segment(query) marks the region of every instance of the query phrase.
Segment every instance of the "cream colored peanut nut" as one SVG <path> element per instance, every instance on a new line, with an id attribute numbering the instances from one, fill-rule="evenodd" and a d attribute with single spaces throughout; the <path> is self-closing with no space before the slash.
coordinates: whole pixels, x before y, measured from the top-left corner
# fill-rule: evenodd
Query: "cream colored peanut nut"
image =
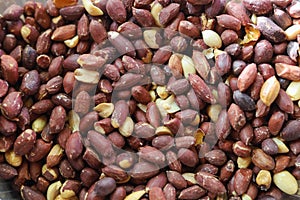
<path id="1" fill-rule="evenodd" d="M 69 123 L 70 127 L 73 132 L 78 131 L 79 131 L 80 117 L 74 110 L 71 110 L 68 114 Z"/>
<path id="2" fill-rule="evenodd" d="M 298 24 L 294 24 L 296 25 L 293 25 L 289 27 L 285 30 L 285 33 L 287 37 L 287 40 L 294 40 L 296 39 L 298 34 L 300 34 L 300 25 Z"/>
<path id="3" fill-rule="evenodd" d="M 207 111 L 208 115 L 213 122 L 216 122 L 218 119 L 219 113 L 221 112 L 222 108 L 222 106 L 218 104 L 212 104 L 214 105 L 209 105 L 207 109 Z"/>
<path id="4" fill-rule="evenodd" d="M 293 81 L 293 83 L 292 81 L 286 90 L 287 95 L 288 94 L 289 97 L 290 95 L 291 100 L 294 101 L 300 100 L 300 81 Z"/>
<path id="5" fill-rule="evenodd" d="M 260 94 L 260 98 L 263 102 L 265 105 L 269 106 L 274 102 L 278 95 L 280 90 L 280 84 L 278 80 L 277 80 L 275 76 L 273 76 L 266 80 L 261 89 Z"/>
<path id="6" fill-rule="evenodd" d="M 151 13 L 154 19 L 156 25 L 160 27 L 163 27 L 160 22 L 159 18 L 159 14 L 160 12 L 163 8 L 163 6 L 158 2 L 153 2 L 155 3 L 151 4 Z"/>
<path id="7" fill-rule="evenodd" d="M 271 139 L 276 143 L 276 144 L 278 147 L 278 153 L 288 153 L 289 151 L 289 149 L 286 145 L 280 138 L 276 137 Z"/>
<path id="8" fill-rule="evenodd" d="M 112 112 L 113 114 L 114 109 L 114 105 L 111 103 L 102 103 L 98 104 L 98 105 L 94 107 L 94 111 L 98 112 L 99 116 L 103 118 L 107 118 L 107 117 L 111 116 Z"/>
<path id="9" fill-rule="evenodd" d="M 46 162 L 48 167 L 52 167 L 58 164 L 60 161 L 62 159 L 64 150 L 63 149 L 59 144 L 57 144 L 53 146 L 48 155 L 46 159 L 48 160 Z"/>
<path id="10" fill-rule="evenodd" d="M 242 200 L 252 200 L 252 198 L 247 194 L 243 194 L 242 196 Z"/>
<path id="11" fill-rule="evenodd" d="M 141 191 L 137 191 L 130 193 L 132 194 L 127 195 L 124 200 L 138 200 L 147 192 L 144 190 L 139 190 Z"/>
<path id="12" fill-rule="evenodd" d="M 16 155 L 14 151 L 12 149 L 5 152 L 5 158 L 8 164 L 12 165 L 14 167 L 19 167 L 22 163 L 22 156 Z"/>
<path id="13" fill-rule="evenodd" d="M 35 131 L 37 133 L 41 132 L 43 130 L 47 123 L 47 116 L 43 115 L 39 117 L 35 120 L 34 121 L 32 124 L 32 128 L 34 132 Z"/>
<path id="14" fill-rule="evenodd" d="M 91 0 L 82 0 L 83 5 L 87 12 L 92 16 L 98 16 L 103 15 L 103 11 L 99 8 L 94 5 L 93 4 Z"/>
<path id="15" fill-rule="evenodd" d="M 180 110 L 179 106 L 177 105 L 175 101 L 175 97 L 174 95 L 170 95 L 167 99 L 164 100 L 159 98 L 159 99 L 156 100 L 156 104 L 162 116 L 164 117 L 169 113 L 174 113 Z"/>
<path id="16" fill-rule="evenodd" d="M 143 36 L 146 43 L 150 48 L 154 49 L 158 49 L 159 47 L 159 46 L 156 41 L 156 38 L 157 30 L 153 29 L 149 29 L 151 30 L 146 30 L 143 32 Z"/>
<path id="17" fill-rule="evenodd" d="M 138 103 L 137 106 L 139 109 L 145 113 L 146 113 L 147 107 L 148 106 L 140 103 Z"/>
<path id="18" fill-rule="evenodd" d="M 241 157 L 238 157 L 237 160 L 238 167 L 239 169 L 244 168 L 248 168 L 248 167 L 251 163 L 252 162 L 251 157 L 243 157 L 245 158 Z"/>
<path id="19" fill-rule="evenodd" d="M 216 31 L 209 30 L 205 30 L 201 32 L 203 37 L 204 43 L 210 47 L 219 49 L 220 48 L 222 47 L 222 42 L 221 38 L 218 33 L 214 32 Z"/>
<path id="20" fill-rule="evenodd" d="M 152 91 L 149 91 L 149 93 L 151 97 L 151 101 L 154 102 L 156 99 L 156 94 L 154 90 L 150 90 Z"/>
<path id="21" fill-rule="evenodd" d="M 260 170 L 258 174 L 257 173 L 256 182 L 259 185 L 257 186 L 261 186 L 265 189 L 266 189 L 270 188 L 271 182 L 272 184 L 272 180 L 271 173 L 269 171 L 265 170 Z"/>
<path id="22" fill-rule="evenodd" d="M 119 131 L 124 137 L 128 137 L 131 136 L 132 133 L 134 129 L 134 123 L 131 117 L 126 117 L 125 122 L 119 127 Z"/>
<path id="23" fill-rule="evenodd" d="M 85 69 L 81 68 L 79 68 L 74 71 L 75 79 L 81 82 L 91 84 L 96 84 L 98 83 L 100 79 L 100 75 L 99 72 Z"/>
<path id="24" fill-rule="evenodd" d="M 158 95 L 161 99 L 166 99 L 169 95 L 169 94 L 166 89 L 166 86 L 157 86 L 156 91 Z"/>
<path id="25" fill-rule="evenodd" d="M 193 184 L 197 184 L 197 182 L 195 178 L 195 174 L 193 173 L 183 173 L 182 175 L 185 180 Z"/>
<path id="26" fill-rule="evenodd" d="M 182 70 L 183 68 L 183 73 L 186 79 L 187 77 L 188 79 L 189 74 L 196 74 L 195 64 L 194 63 L 191 57 L 184 55 L 181 60 Z"/>
<path id="27" fill-rule="evenodd" d="M 273 181 L 276 186 L 282 191 L 287 194 L 288 194 L 292 195 L 296 193 L 298 189 L 298 185 L 297 181 L 293 175 L 289 172 L 285 170 L 283 171 L 282 171 L 273 175 Z"/>
<path id="28" fill-rule="evenodd" d="M 156 135 L 173 135 L 171 131 L 168 127 L 164 126 L 161 126 L 157 127 L 157 128 L 155 132 Z"/>
<path id="29" fill-rule="evenodd" d="M 66 45 L 67 46 L 70 48 L 75 48 L 77 45 L 79 41 L 79 38 L 77 34 L 76 36 L 75 36 L 72 38 L 64 41 L 64 42 Z"/>
<path id="30" fill-rule="evenodd" d="M 60 188 L 62 185 L 63 184 L 59 181 L 53 183 L 48 187 L 47 192 L 47 200 L 55 200 L 55 198 L 59 195 L 60 189 Z"/>

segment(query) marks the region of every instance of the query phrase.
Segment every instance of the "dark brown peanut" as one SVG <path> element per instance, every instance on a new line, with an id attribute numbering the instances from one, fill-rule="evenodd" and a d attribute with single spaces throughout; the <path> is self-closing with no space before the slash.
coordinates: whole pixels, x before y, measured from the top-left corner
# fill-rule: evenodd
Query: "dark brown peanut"
<path id="1" fill-rule="evenodd" d="M 26 200 L 35 199 L 37 199 L 46 200 L 46 199 L 42 193 L 33 189 L 32 189 L 28 186 L 24 186 L 24 184 L 21 188 L 21 190 L 20 190 L 22 198 Z"/>
<path id="2" fill-rule="evenodd" d="M 69 159 L 74 159 L 78 158 L 81 154 L 83 149 L 83 146 L 81 136 L 79 132 L 74 132 L 76 133 L 71 134 L 67 140 L 66 145 L 66 149 L 65 147 L 66 154 Z"/>
<path id="3" fill-rule="evenodd" d="M 48 81 L 46 85 L 46 89 L 49 94 L 54 94 L 58 93 L 61 89 L 62 88 L 63 78 L 61 76 L 58 76 L 54 77 Z"/>
<path id="4" fill-rule="evenodd" d="M 275 163 L 276 161 L 275 167 L 273 171 L 275 173 L 281 172 L 281 171 L 285 170 L 286 166 L 287 168 L 289 164 L 291 159 L 289 156 L 281 155 L 279 157 L 278 155 L 275 159 Z"/>
<path id="5" fill-rule="evenodd" d="M 106 176 L 114 178 L 117 182 L 123 182 L 127 180 L 128 180 L 128 175 L 125 171 L 118 167 L 113 165 L 109 165 L 107 166 L 103 168 L 102 167 L 102 171 Z"/>
<path id="6" fill-rule="evenodd" d="M 205 192 L 206 191 L 202 188 L 196 185 L 195 185 L 193 186 L 192 186 L 181 191 L 181 192 L 178 197 L 180 199 L 196 199 L 201 197 L 204 196 Z"/>
<path id="7" fill-rule="evenodd" d="M 46 178 L 42 177 L 38 177 L 37 184 L 37 186 L 36 186 L 38 190 L 42 192 L 46 192 L 48 187 L 49 187 L 50 183 Z"/>
<path id="8" fill-rule="evenodd" d="M 291 97 L 287 95 L 287 94 L 284 90 L 280 89 L 279 93 L 276 99 L 276 103 L 279 107 L 282 110 L 290 114 L 294 112 L 294 104 L 291 99 Z"/>
<path id="9" fill-rule="evenodd" d="M 199 160 L 197 153 L 189 149 L 184 148 L 180 148 L 182 149 L 179 149 L 177 154 L 178 158 L 180 161 L 182 163 L 187 166 L 191 167 L 195 167 L 198 164 Z"/>
<path id="10" fill-rule="evenodd" d="M 296 120 L 292 120 L 288 122 L 281 132 L 281 134 L 282 138 L 286 141 L 291 141 L 295 140 L 299 138 L 297 132 L 299 131 L 300 125 L 300 121 Z"/>
<path id="11" fill-rule="evenodd" d="M 136 86 L 131 89 L 131 91 L 132 95 L 135 100 L 140 103 L 145 104 L 149 103 L 151 101 L 151 97 L 149 93 L 144 87 L 140 86 Z"/>
<path id="12" fill-rule="evenodd" d="M 159 173 L 159 169 L 157 165 L 149 163 L 150 162 L 137 162 L 133 167 L 130 172 L 131 173 L 131 177 L 138 180 L 150 178 L 154 176 Z"/>
<path id="13" fill-rule="evenodd" d="M 21 98 L 21 93 L 19 92 L 11 92 L 4 98 L 1 105 L 2 105 L 1 110 L 3 115 L 10 119 L 13 119 L 19 115 L 21 111 L 23 106 L 23 102 Z"/>
<path id="14" fill-rule="evenodd" d="M 246 123 L 246 118 L 244 114 L 244 113 L 239 106 L 235 104 L 231 104 L 228 111 L 228 115 L 231 126 L 236 130 L 240 130 Z"/>
<path id="15" fill-rule="evenodd" d="M 34 14 L 34 18 L 36 19 L 37 24 L 39 24 L 42 28 L 46 29 L 50 28 L 51 22 L 51 20 L 46 8 L 43 4 L 37 2 L 36 5 L 36 9 Z"/>
<path id="16" fill-rule="evenodd" d="M 181 172 L 182 170 L 182 165 L 180 161 L 179 161 L 177 156 L 176 153 L 173 152 L 173 151 L 169 151 L 166 153 L 166 157 L 167 163 L 168 165 L 171 170 Z"/>
<path id="17" fill-rule="evenodd" d="M 215 103 L 216 101 L 216 100 L 213 96 L 211 92 L 211 91 L 207 85 L 199 76 L 192 74 L 190 74 L 188 80 L 189 78 L 190 83 L 196 94 L 199 98 L 208 103 Z"/>
<path id="18" fill-rule="evenodd" d="M 50 99 L 45 99 L 41 100 L 37 102 L 31 106 L 30 111 L 36 114 L 43 114 L 47 112 L 48 112 L 54 108 L 54 105 Z"/>
<path id="19" fill-rule="evenodd" d="M 118 32 L 123 34 L 124 35 L 128 38 L 137 39 L 141 37 L 142 36 L 142 32 L 141 27 L 140 27 L 134 23 L 129 21 L 127 22 L 125 22 L 120 25 L 117 30 Z"/>
<path id="20" fill-rule="evenodd" d="M 237 91 L 237 90 L 233 92 L 233 99 L 236 104 L 244 111 L 251 111 L 255 110 L 256 107 L 255 104 L 254 100 L 249 96 L 245 93 L 243 93 L 239 91 Z"/>
<path id="21" fill-rule="evenodd" d="M 291 17 L 287 13 L 280 9 L 276 8 L 274 9 L 274 13 L 272 17 L 272 18 L 281 28 L 285 30 L 287 28 L 292 25 L 292 21 Z"/>
<path id="22" fill-rule="evenodd" d="M 276 135 L 279 133 L 282 127 L 285 120 L 285 116 L 283 112 L 279 111 L 275 112 L 271 115 L 271 116 L 268 123 L 268 126 L 271 134 Z"/>
<path id="23" fill-rule="evenodd" d="M 114 31 L 110 31 L 109 33 L 108 31 L 108 39 L 112 44 L 119 52 L 122 55 L 126 54 L 127 55 L 133 57 L 136 55 L 135 48 L 131 42 L 126 38 L 119 33 Z"/>
<path id="24" fill-rule="evenodd" d="M 113 155 L 113 151 L 112 146 L 110 141 L 103 136 L 98 133 L 94 131 L 89 131 L 87 137 L 90 142 L 97 152 L 102 155 L 106 157 Z"/>
<path id="25" fill-rule="evenodd" d="M 276 73 L 281 77 L 289 80 L 296 81 L 300 80 L 300 72 L 297 66 L 287 64 L 283 63 L 276 63 L 275 65 Z"/>
<path id="26" fill-rule="evenodd" d="M 76 97 L 73 107 L 74 111 L 81 115 L 83 115 L 87 114 L 90 108 L 91 100 L 90 95 L 85 91 L 81 91 Z"/>
<path id="27" fill-rule="evenodd" d="M 221 14 L 223 15 L 220 15 L 216 17 L 217 19 L 218 24 L 223 27 L 229 29 L 236 30 L 234 31 L 239 31 L 241 28 L 241 21 L 238 19 L 230 15 L 225 14 Z"/>
<path id="28" fill-rule="evenodd" d="M 24 8 L 16 4 L 12 4 L 12 5 L 6 8 L 3 13 L 3 17 L 8 20 L 15 20 L 21 16 L 24 10 Z"/>
<path id="29" fill-rule="evenodd" d="M 59 10 L 60 15 L 65 19 L 69 21 L 74 21 L 79 19 L 83 13 L 84 11 L 84 7 L 81 5 L 75 5 L 73 6 L 68 6 L 63 8 Z"/>
<path id="30" fill-rule="evenodd" d="M 252 161 L 255 165 L 261 169 L 267 170 L 271 170 L 275 168 L 275 163 L 274 159 L 270 156 L 263 152 L 263 150 L 259 149 L 254 149 L 252 153 Z"/>
<path id="31" fill-rule="evenodd" d="M 10 121 L 6 118 L 4 116 L 0 116 L 0 133 L 4 135 L 5 136 L 10 136 L 14 134 L 17 130 L 17 124 L 15 122 L 11 121 Z"/>
<path id="32" fill-rule="evenodd" d="M 45 157 L 49 152 L 51 150 L 52 144 L 53 143 L 47 143 L 45 142 L 41 139 L 37 139 L 36 142 L 30 152 L 26 154 L 26 158 L 31 162 L 35 162 L 39 161 Z"/>
<path id="33" fill-rule="evenodd" d="M 18 78 L 18 64 L 14 58 L 8 55 L 2 55 L 1 58 L 1 68 L 3 75 L 4 80 L 5 80 L 10 84 L 14 85 L 17 82 Z"/>
<path id="34" fill-rule="evenodd" d="M 252 176 L 252 170 L 248 169 L 241 169 L 237 170 L 234 176 L 234 188 L 237 194 L 239 195 L 244 194 L 247 190 L 249 186 Z"/>
<path id="35" fill-rule="evenodd" d="M 59 171 L 62 176 L 63 177 L 68 179 L 69 178 L 75 178 L 76 173 L 75 168 L 74 170 L 70 163 L 67 159 L 66 159 L 62 161 L 59 166 Z"/>
<path id="36" fill-rule="evenodd" d="M 63 130 L 63 129 L 65 125 L 66 116 L 66 112 L 63 106 L 57 106 L 52 110 L 51 115 L 49 121 L 49 128 L 50 134 L 56 134 Z"/>
<path id="37" fill-rule="evenodd" d="M 259 144 L 260 143 L 265 139 L 269 137 L 270 137 L 270 133 L 268 127 L 266 126 L 261 126 L 254 129 L 254 136 L 252 142 L 256 144 Z"/>
<path id="38" fill-rule="evenodd" d="M 217 138 L 221 140 L 225 140 L 228 136 L 230 134 L 231 130 L 230 122 L 228 114 L 226 111 L 227 110 L 222 110 L 219 115 L 218 119 L 215 125 L 216 130 L 216 134 Z"/>
<path id="39" fill-rule="evenodd" d="M 235 168 L 235 165 L 233 161 L 231 160 L 230 160 L 221 168 L 220 173 L 220 179 L 221 181 L 225 181 L 225 182 L 229 180 L 232 176 L 234 172 Z"/>
<path id="40" fill-rule="evenodd" d="M 242 25 L 245 26 L 250 22 L 250 19 L 246 12 L 246 10 L 243 4 L 242 3 L 234 2 L 229 2 L 226 6 L 226 11 L 228 14 L 233 16 L 240 20 Z"/>
<path id="41" fill-rule="evenodd" d="M 271 139 L 270 138 L 266 139 L 262 142 L 261 147 L 262 145 L 262 150 L 269 155 L 273 155 L 278 153 L 278 148 L 277 144 Z"/>
<path id="42" fill-rule="evenodd" d="M 258 1 L 244 0 L 246 1 L 243 1 L 244 6 L 249 10 L 254 13 L 260 15 L 269 13 L 272 9 L 272 5 L 271 1 L 266 0 Z"/>
<path id="43" fill-rule="evenodd" d="M 202 187 L 210 192 L 218 194 L 222 194 L 226 192 L 226 190 L 223 184 L 216 178 L 211 174 L 204 172 L 198 172 L 197 174 L 196 172 L 195 178 L 201 187 Z"/>
<path id="44" fill-rule="evenodd" d="M 94 169 L 98 169 L 101 165 L 101 163 L 100 159 L 98 155 L 94 150 L 90 148 L 86 148 L 86 149 L 82 157 L 85 162 L 91 167 Z"/>
<path id="45" fill-rule="evenodd" d="M 152 27 L 155 23 L 154 19 L 150 12 L 148 10 L 144 9 L 142 9 L 132 8 L 132 13 L 135 18 L 139 24 L 143 27 Z"/>
<path id="46" fill-rule="evenodd" d="M 151 189 L 151 188 L 156 187 L 163 188 L 167 183 L 167 177 L 165 172 L 163 172 L 154 177 L 149 180 L 146 186 L 147 187 Z"/>
<path id="47" fill-rule="evenodd" d="M 199 37 L 200 33 L 198 28 L 192 23 L 186 20 L 181 20 L 183 21 L 180 21 L 178 29 L 179 32 L 192 38 L 194 38 Z"/>
<path id="48" fill-rule="evenodd" d="M 150 189 L 149 194 L 149 200 L 159 199 L 160 200 L 166 200 L 166 199 L 163 192 L 162 188 L 158 187 L 154 187 Z"/>
<path id="49" fill-rule="evenodd" d="M 89 24 L 89 31 L 91 36 L 95 42 L 100 43 L 107 39 L 107 33 L 104 26 L 103 25 L 100 21 L 96 20 L 92 20 Z M 99 34 L 100 33 L 102 34 Z"/>
<path id="50" fill-rule="evenodd" d="M 242 157 L 249 157 L 251 154 L 251 147 L 250 147 L 246 145 L 241 141 L 237 141 L 239 142 L 234 143 L 232 147 L 233 151 L 237 156 Z"/>
<path id="51" fill-rule="evenodd" d="M 126 196 L 126 191 L 124 187 L 122 186 L 117 187 L 113 192 L 112 192 L 110 196 L 110 200 L 121 200 L 125 198 Z"/>
<path id="52" fill-rule="evenodd" d="M 178 15 L 180 9 L 180 5 L 176 3 L 172 3 L 170 4 L 163 9 L 161 11 L 159 14 L 159 20 L 162 25 L 165 25 L 169 23 L 172 19 Z"/>
<path id="53" fill-rule="evenodd" d="M 71 38 L 75 36 L 76 32 L 76 26 L 71 24 L 72 25 L 67 25 L 59 27 L 57 29 L 56 28 L 52 34 L 51 39 L 55 41 L 64 41 Z"/>
<path id="54" fill-rule="evenodd" d="M 257 24 L 258 28 L 262 33 L 269 41 L 277 43 L 282 42 L 286 39 L 286 36 L 283 30 L 270 19 L 266 17 L 261 16 L 257 18 Z M 271 27 L 272 27 L 272 29 L 268 28 Z"/>
<path id="55" fill-rule="evenodd" d="M 165 157 L 163 153 L 155 148 L 150 146 L 145 146 L 140 148 L 138 153 L 139 157 L 150 162 L 160 165 L 164 164 L 165 160 Z"/>
<path id="56" fill-rule="evenodd" d="M 182 189 L 187 187 L 187 183 L 186 181 L 180 173 L 175 171 L 168 171 L 166 172 L 168 181 L 176 188 L 178 189 Z"/>
<path id="57" fill-rule="evenodd" d="M 116 187 L 116 183 L 114 179 L 109 177 L 104 177 L 106 178 L 101 179 L 95 183 L 95 193 L 96 191 L 99 196 L 105 196 L 111 193 Z"/>
<path id="58" fill-rule="evenodd" d="M 29 129 L 27 129 L 21 133 L 16 139 L 14 143 L 14 152 L 18 155 L 24 155 L 31 151 L 31 150 L 33 147 L 36 140 L 36 134 L 33 130 Z"/>
<path id="59" fill-rule="evenodd" d="M 205 154 L 205 159 L 210 163 L 217 166 L 222 166 L 227 160 L 226 154 L 221 150 L 213 150 Z"/>
<path id="60" fill-rule="evenodd" d="M 17 170 L 13 167 L 7 164 L 3 163 L 1 165 L 0 163 L 1 168 L 0 169 L 0 177 L 4 179 L 5 180 L 9 180 L 13 178 L 18 175 L 18 174 Z"/>
<path id="61" fill-rule="evenodd" d="M 125 7 L 122 1 L 116 0 L 111 0 L 113 1 L 108 1 L 106 5 L 106 9 L 108 14 L 112 19 L 118 23 L 122 24 L 122 23 L 126 21 L 127 15 Z"/>
<path id="62" fill-rule="evenodd" d="M 165 193 L 166 200 L 175 200 L 176 198 L 176 190 L 174 186 L 172 184 L 168 183 L 163 189 L 164 195 Z"/>
<path id="63" fill-rule="evenodd" d="M 151 102 L 147 105 L 146 116 L 147 119 L 152 126 L 156 128 L 159 127 L 159 126 L 161 122 L 161 118 L 160 113 L 156 104 Z"/>

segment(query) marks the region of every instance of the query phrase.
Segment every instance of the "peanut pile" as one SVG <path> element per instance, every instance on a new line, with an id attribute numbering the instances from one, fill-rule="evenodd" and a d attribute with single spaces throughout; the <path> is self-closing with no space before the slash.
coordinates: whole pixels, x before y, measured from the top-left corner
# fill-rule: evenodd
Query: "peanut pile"
<path id="1" fill-rule="evenodd" d="M 293 0 L 83 0 L 48 0 L 44 2 L 26 1 L 23 6 L 14 4 L 7 7 L 0 17 L 0 178 L 8 181 L 24 200 L 124 200 L 226 199 L 233 200 L 279 200 L 298 193 L 300 173 L 300 1 Z"/>

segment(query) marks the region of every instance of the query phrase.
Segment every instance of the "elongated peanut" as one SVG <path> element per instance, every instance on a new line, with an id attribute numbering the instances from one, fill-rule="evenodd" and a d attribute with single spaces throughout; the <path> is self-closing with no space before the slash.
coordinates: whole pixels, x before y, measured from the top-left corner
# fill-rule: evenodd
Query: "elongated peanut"
<path id="1" fill-rule="evenodd" d="M 277 77 L 273 76 L 272 77 L 267 80 L 266 80 L 261 89 L 260 94 L 260 99 L 262 100 L 265 105 L 269 106 L 274 102 L 278 95 L 280 88 L 280 84 L 276 78 Z"/>

